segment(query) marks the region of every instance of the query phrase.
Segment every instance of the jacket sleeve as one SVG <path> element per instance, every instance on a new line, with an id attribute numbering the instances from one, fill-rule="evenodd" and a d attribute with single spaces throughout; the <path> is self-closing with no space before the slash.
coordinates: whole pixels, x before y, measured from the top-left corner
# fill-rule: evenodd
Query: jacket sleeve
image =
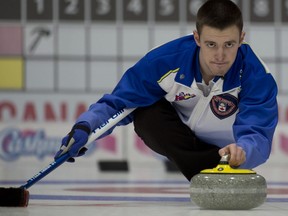
<path id="1" fill-rule="evenodd" d="M 273 136 L 278 120 L 277 91 L 277 86 L 271 74 L 266 72 L 262 64 L 262 66 L 246 68 L 246 74 L 243 74 L 241 87 L 241 91 L 239 94 L 239 113 L 238 113 L 233 127 L 236 143 L 246 151 L 246 162 L 240 166 L 243 168 L 253 168 L 265 162 L 269 157 L 271 150 Z M 254 73 L 253 70 L 260 70 L 261 72 Z"/>
<path id="2" fill-rule="evenodd" d="M 86 121 L 84 122 L 88 122 L 92 130 L 95 130 L 113 115 L 119 111 L 124 108 L 134 108 L 146 106 L 150 105 L 154 103 L 166 94 L 160 87 L 157 82 L 159 78 L 158 72 L 156 68 L 151 66 L 151 65 L 146 59 L 146 57 L 144 57 L 139 61 L 132 67 L 126 71 L 114 89 L 111 94 L 106 94 L 95 103 L 90 106 L 88 110 L 80 115 L 76 122 L 76 123 Z M 127 117 L 120 121 L 116 126 L 129 124 L 133 119 L 133 113 Z M 99 138 L 106 136 L 111 133 L 115 127 L 114 127 L 108 131 Z"/>

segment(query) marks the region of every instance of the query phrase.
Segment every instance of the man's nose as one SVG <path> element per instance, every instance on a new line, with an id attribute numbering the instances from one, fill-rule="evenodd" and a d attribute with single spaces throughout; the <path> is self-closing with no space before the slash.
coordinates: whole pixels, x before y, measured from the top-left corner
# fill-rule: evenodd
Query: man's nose
<path id="1" fill-rule="evenodd" d="M 224 60 L 225 55 L 225 51 L 224 51 L 223 47 L 219 47 L 216 52 L 216 58 L 219 62 L 220 61 Z"/>

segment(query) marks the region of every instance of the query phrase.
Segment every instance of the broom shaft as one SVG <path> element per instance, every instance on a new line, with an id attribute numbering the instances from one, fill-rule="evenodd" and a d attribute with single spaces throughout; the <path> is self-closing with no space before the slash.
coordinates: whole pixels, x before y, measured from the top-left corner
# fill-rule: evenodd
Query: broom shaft
<path id="1" fill-rule="evenodd" d="M 135 109 L 133 108 L 129 108 L 131 109 L 124 109 L 120 111 L 107 120 L 105 124 L 96 129 L 95 133 L 92 133 L 89 138 L 86 145 L 94 141 L 95 140 L 111 128 L 128 115 Z M 67 161 L 70 157 L 69 153 L 65 153 L 47 166 L 47 167 L 43 169 L 27 181 L 25 185 L 20 186 L 20 188 L 28 189 L 29 188 L 37 182 L 43 178 L 62 164 Z"/>

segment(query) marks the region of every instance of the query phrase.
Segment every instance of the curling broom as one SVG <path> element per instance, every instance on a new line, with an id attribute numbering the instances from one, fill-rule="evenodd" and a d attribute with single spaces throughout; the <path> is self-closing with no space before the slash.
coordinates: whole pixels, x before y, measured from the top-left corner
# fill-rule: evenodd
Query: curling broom
<path id="1" fill-rule="evenodd" d="M 70 157 L 68 153 L 65 153 L 47 166 L 47 167 L 43 169 L 31 178 L 23 185 L 18 188 L 0 188 L 0 206 L 5 207 L 27 207 L 29 202 L 29 192 L 30 191 L 26 190 L 43 178 L 62 164 L 67 161 Z M 91 134 L 88 140 L 86 145 L 94 141 L 103 134 L 132 112 L 135 109 L 133 108 L 129 109 L 124 109 L 118 112 L 109 119 L 107 120 L 105 124 L 96 129 L 95 133 Z"/>

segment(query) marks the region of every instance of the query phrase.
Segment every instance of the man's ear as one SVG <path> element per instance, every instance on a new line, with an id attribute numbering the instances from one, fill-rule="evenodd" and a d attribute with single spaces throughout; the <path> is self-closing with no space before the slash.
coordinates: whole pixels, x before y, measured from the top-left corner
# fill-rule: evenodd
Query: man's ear
<path id="1" fill-rule="evenodd" d="M 243 42 L 245 38 L 246 33 L 243 31 L 242 32 L 240 36 L 240 41 L 239 45 L 240 47 Z"/>
<path id="2" fill-rule="evenodd" d="M 200 37 L 197 31 L 195 30 L 194 29 L 193 33 L 196 44 L 200 47 Z"/>

